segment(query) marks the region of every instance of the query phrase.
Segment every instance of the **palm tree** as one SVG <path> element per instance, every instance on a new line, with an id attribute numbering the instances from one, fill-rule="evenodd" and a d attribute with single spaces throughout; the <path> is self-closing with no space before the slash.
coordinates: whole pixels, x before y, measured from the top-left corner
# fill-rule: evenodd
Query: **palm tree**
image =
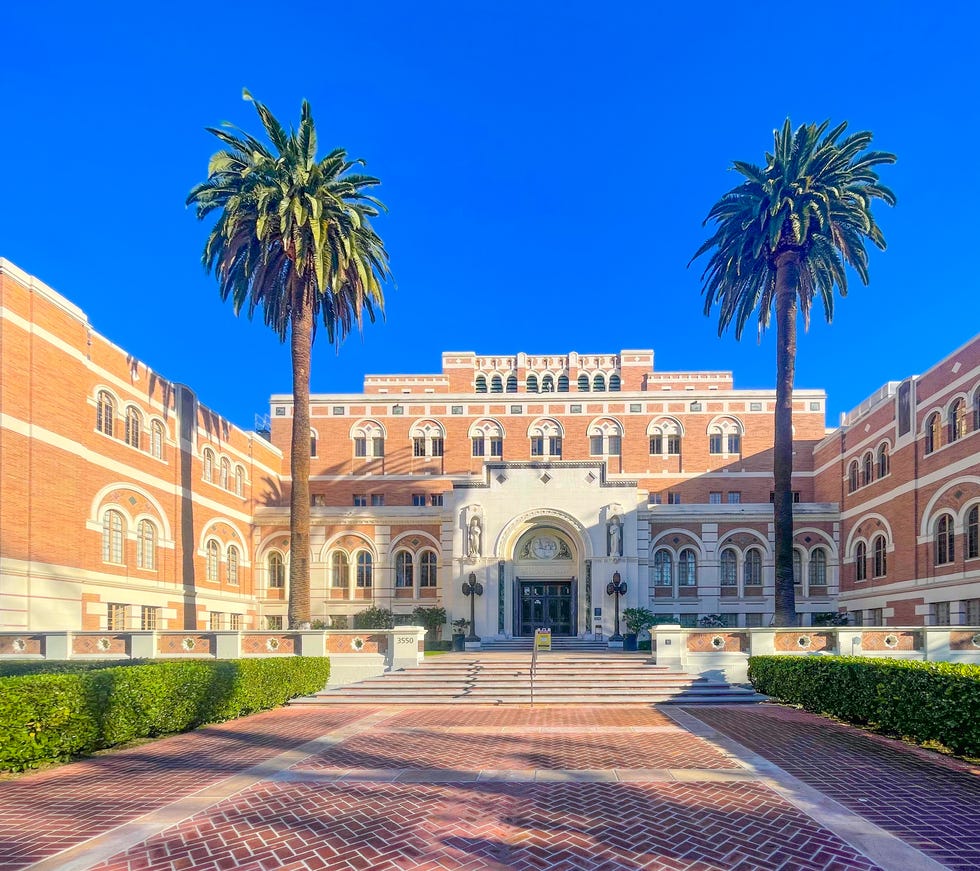
<path id="1" fill-rule="evenodd" d="M 360 330 L 365 312 L 373 322 L 376 310 L 383 313 L 383 283 L 389 279 L 388 253 L 369 221 L 386 207 L 366 192 L 380 183 L 376 178 L 351 171 L 364 161 L 348 159 L 344 149 L 335 149 L 317 161 L 317 134 L 308 101 L 303 100 L 299 128 L 286 132 L 270 111 L 245 90 L 242 97 L 253 102 L 272 147 L 229 125 L 207 129 L 225 146 L 210 158 L 207 180 L 192 189 L 186 202 L 195 205 L 199 220 L 218 210 L 218 218 L 207 239 L 202 258 L 206 271 L 216 275 L 222 300 L 231 299 L 235 315 L 245 309 L 249 318 L 260 308 L 265 322 L 285 342 L 290 337 L 293 378 L 293 410 L 291 451 L 289 627 L 295 628 L 310 621 L 309 542 L 310 513 L 309 474 L 311 445 L 309 411 L 311 351 L 319 321 L 330 342 L 338 346 L 355 326 Z"/>
<path id="2" fill-rule="evenodd" d="M 705 315 L 719 304 L 719 336 L 732 324 L 738 340 L 752 313 L 757 311 L 759 335 L 768 327 L 775 308 L 777 339 L 775 438 L 773 454 L 776 600 L 775 625 L 794 625 L 796 618 L 793 570 L 792 431 L 792 396 L 795 370 L 797 306 L 807 328 L 814 298 L 819 295 L 828 323 L 833 319 L 834 289 L 847 296 L 846 264 L 852 267 L 866 286 L 869 280 L 866 239 L 884 251 L 886 243 L 870 209 L 875 198 L 894 206 L 895 195 L 879 182 L 876 166 L 894 163 L 897 157 L 889 152 L 866 151 L 873 136 L 867 131 L 845 136 L 846 121 L 827 133 L 828 122 L 800 126 L 793 132 L 788 118 L 781 130 L 774 131 L 774 153 L 767 153 L 764 168 L 736 160 L 732 168 L 746 179 L 724 195 L 712 208 L 704 222 L 715 221 L 714 234 L 698 249 L 691 262 L 714 248 L 702 277 Z"/>

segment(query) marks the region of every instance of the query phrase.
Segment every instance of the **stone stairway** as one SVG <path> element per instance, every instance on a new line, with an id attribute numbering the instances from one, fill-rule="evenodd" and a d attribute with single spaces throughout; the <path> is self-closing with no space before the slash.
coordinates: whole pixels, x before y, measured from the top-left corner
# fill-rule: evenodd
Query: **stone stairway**
<path id="1" fill-rule="evenodd" d="M 542 704 L 730 703 L 759 701 L 765 698 L 752 691 L 723 682 L 671 671 L 657 666 L 645 655 L 608 653 L 601 655 L 546 653 L 539 656 L 534 685 L 534 702 Z M 455 703 L 474 704 L 527 704 L 531 703 L 530 654 L 481 653 L 438 656 L 421 665 L 341 687 L 329 688 L 312 696 L 296 699 L 291 704 L 381 703 L 414 705 Z"/>
<path id="2" fill-rule="evenodd" d="M 607 641 L 589 640 L 572 637 L 552 637 L 552 650 L 556 652 L 578 652 L 595 653 L 604 652 L 609 649 Z M 516 637 L 507 639 L 482 641 L 481 652 L 531 652 L 533 644 L 533 639 L 529 637 Z"/>

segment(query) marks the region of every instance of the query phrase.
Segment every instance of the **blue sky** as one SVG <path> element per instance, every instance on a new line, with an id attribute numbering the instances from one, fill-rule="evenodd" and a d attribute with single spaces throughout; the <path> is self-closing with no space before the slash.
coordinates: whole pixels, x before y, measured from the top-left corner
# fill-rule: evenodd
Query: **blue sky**
<path id="1" fill-rule="evenodd" d="M 899 164 L 881 171 L 900 203 L 876 210 L 890 247 L 871 257 L 871 286 L 854 279 L 829 328 L 820 316 L 800 339 L 796 386 L 828 390 L 828 425 L 886 381 L 922 371 L 980 330 L 974 239 L 980 172 L 971 150 L 980 137 L 974 13 L 965 1 L 935 7 L 889 3 L 757 4 L 540 3 L 380 2 L 343 8 L 313 4 L 79 4 L 38 1 L 15 3 L 4 12 L 4 60 L 0 68 L 0 165 L 3 169 L 0 253 L 83 307 L 96 329 L 167 377 L 193 385 L 204 402 L 243 427 L 268 410 L 268 395 L 291 390 L 289 352 L 262 323 L 236 319 L 199 263 L 207 228 L 182 203 L 217 144 L 203 129 L 227 119 L 257 133 L 260 123 L 240 92 L 245 85 L 284 121 L 296 121 L 302 97 L 311 101 L 322 147 L 340 146 L 367 160 L 391 213 L 377 221 L 398 285 L 387 294 L 387 319 L 350 338 L 338 353 L 325 342 L 314 350 L 312 389 L 319 392 L 357 392 L 366 373 L 439 372 L 442 350 L 512 353 L 604 352 L 653 347 L 657 369 L 731 369 L 738 387 L 773 387 L 775 364 L 773 337 L 717 338 L 715 320 L 703 316 L 698 267 L 685 266 L 707 232 L 700 224 L 712 203 L 738 180 L 728 169 L 735 158 L 762 163 L 774 129 L 788 114 L 795 124 L 830 119 L 875 132 L 874 146 L 897 153 Z"/>

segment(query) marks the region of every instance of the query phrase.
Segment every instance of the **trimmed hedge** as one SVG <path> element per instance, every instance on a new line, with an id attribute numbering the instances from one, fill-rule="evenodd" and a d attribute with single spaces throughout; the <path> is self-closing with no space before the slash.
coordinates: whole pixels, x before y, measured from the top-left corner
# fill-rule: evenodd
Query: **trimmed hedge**
<path id="1" fill-rule="evenodd" d="M 16 771 L 34 767 L 43 762 L 61 760 L 137 739 L 184 731 L 200 726 L 279 706 L 291 698 L 322 690 L 329 677 L 329 659 L 314 657 L 212 661 L 195 660 L 158 662 L 53 674 L 33 674 L 0 679 L 0 770 Z"/>
<path id="2" fill-rule="evenodd" d="M 31 674 L 54 673 L 69 673 L 91 671 L 124 666 L 141 665 L 153 661 L 144 659 L 136 660 L 126 659 L 122 660 L 48 660 L 0 662 L 0 679 L 7 677 Z"/>
<path id="3" fill-rule="evenodd" d="M 851 723 L 874 726 L 886 732 L 920 742 L 937 741 L 957 754 L 980 757 L 980 666 L 957 663 L 828 656 L 756 656 L 749 659 L 748 671 L 750 680 L 757 691 L 813 712 L 830 715 Z"/>

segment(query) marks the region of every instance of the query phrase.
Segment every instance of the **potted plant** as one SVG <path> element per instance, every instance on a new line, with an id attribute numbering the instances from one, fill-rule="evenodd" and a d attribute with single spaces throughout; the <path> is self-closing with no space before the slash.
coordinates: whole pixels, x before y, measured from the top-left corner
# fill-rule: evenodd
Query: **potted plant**
<path id="1" fill-rule="evenodd" d="M 623 619 L 627 628 L 627 632 L 624 636 L 623 651 L 635 652 L 638 648 L 638 635 L 647 630 L 657 621 L 657 615 L 645 608 L 628 608 L 623 611 Z"/>
<path id="2" fill-rule="evenodd" d="M 454 652 L 461 652 L 465 650 L 465 633 L 470 621 L 464 618 L 459 618 L 452 622 L 453 631 L 452 640 L 452 648 Z"/>

